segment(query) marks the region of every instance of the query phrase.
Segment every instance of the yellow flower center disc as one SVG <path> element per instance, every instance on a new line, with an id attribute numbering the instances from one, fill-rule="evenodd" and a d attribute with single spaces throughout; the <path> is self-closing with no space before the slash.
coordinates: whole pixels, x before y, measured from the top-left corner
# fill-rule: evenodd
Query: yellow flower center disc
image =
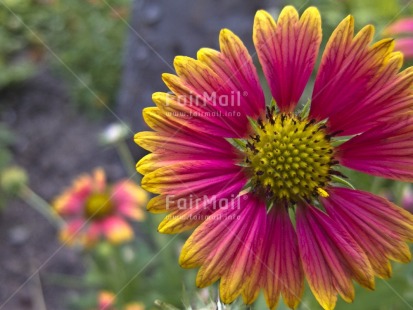
<path id="1" fill-rule="evenodd" d="M 312 120 L 302 119 L 292 114 L 277 114 L 270 112 L 264 122 L 259 119 L 250 139 L 246 140 L 246 146 L 245 150 L 247 167 L 246 169 L 251 181 L 252 189 L 270 200 L 280 200 L 297 201 L 301 199 L 309 199 L 315 196 L 329 196 L 324 188 L 330 180 L 330 168 L 334 163 L 333 148 L 330 143 L 330 138 L 325 131 L 325 126 Z"/>
<path id="2" fill-rule="evenodd" d="M 95 193 L 90 196 L 87 200 L 85 204 L 85 214 L 88 218 L 92 218 L 96 219 L 98 218 L 102 218 L 112 213 L 113 211 L 113 205 L 108 194 L 104 193 Z"/>

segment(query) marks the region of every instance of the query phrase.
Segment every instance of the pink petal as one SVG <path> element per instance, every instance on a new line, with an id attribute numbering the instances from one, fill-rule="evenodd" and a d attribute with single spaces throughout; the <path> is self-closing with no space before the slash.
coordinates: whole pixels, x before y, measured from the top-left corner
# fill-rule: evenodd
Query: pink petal
<path id="1" fill-rule="evenodd" d="M 393 40 L 389 39 L 382 40 L 370 46 L 375 29 L 371 26 L 365 26 L 353 39 L 354 27 L 354 19 L 350 16 L 343 20 L 334 32 L 327 44 L 315 82 L 310 113 L 310 117 L 319 120 L 328 119 L 328 126 L 331 132 L 340 131 L 340 135 L 353 135 L 368 129 L 382 118 L 403 113 L 409 105 L 405 99 L 411 91 L 410 87 L 413 77 L 406 73 L 397 74 L 402 64 L 401 55 L 392 53 L 394 46 Z"/>
<path id="2" fill-rule="evenodd" d="M 148 194 L 140 187 L 133 182 L 126 180 L 118 181 L 113 187 L 111 193 L 111 200 L 117 204 L 128 203 L 134 203 L 138 206 L 141 206 L 146 203 Z"/>
<path id="3" fill-rule="evenodd" d="M 163 80 L 176 96 L 158 94 L 153 99 L 160 109 L 166 112 L 172 108 L 171 116 L 184 125 L 198 131 L 202 131 L 212 135 L 228 137 L 244 137 L 249 129 L 248 116 L 254 116 L 264 110 L 264 102 L 262 92 L 258 85 L 248 85 L 249 82 L 257 84 L 253 80 L 257 78 L 251 59 L 239 39 L 228 31 L 224 31 L 221 36 L 223 52 L 226 58 L 226 64 L 231 66 L 240 61 L 247 61 L 243 67 L 230 68 L 238 71 L 232 71 L 232 76 L 237 79 L 248 78 L 239 87 L 245 86 L 247 90 L 231 88 L 232 84 L 224 76 L 220 76 L 210 67 L 203 62 L 187 57 L 179 56 L 175 58 L 174 65 L 178 75 L 164 74 Z M 257 92 L 261 94 L 261 102 L 254 102 L 254 106 L 250 105 Z M 233 49 L 237 50 L 239 59 L 234 63 L 233 55 L 228 55 Z M 249 94 L 252 98 L 248 101 L 245 99 Z M 248 89 L 255 93 L 248 94 Z M 260 109 L 253 108 L 261 105 Z"/>
<path id="4" fill-rule="evenodd" d="M 93 181 L 94 191 L 97 192 L 104 192 L 106 189 L 106 178 L 105 171 L 101 168 L 96 168 L 93 172 Z"/>
<path id="5" fill-rule="evenodd" d="M 365 131 L 383 121 L 387 121 L 390 117 L 396 117 L 404 114 L 410 111 L 413 103 L 413 92 L 412 88 L 413 82 L 413 72 L 409 69 L 399 72 L 402 62 L 402 55 L 399 53 L 393 53 L 384 67 L 369 83 L 368 95 L 365 97 L 353 107 L 349 108 L 341 113 L 332 114 L 329 119 L 329 124 L 335 124 L 336 128 L 342 128 L 340 135 L 351 135 Z M 344 112 L 347 116 L 343 117 Z"/>
<path id="6" fill-rule="evenodd" d="M 111 310 L 115 303 L 116 295 L 111 292 L 107 291 L 101 291 L 99 294 L 98 299 L 98 303 L 99 309 L 97 310 Z"/>
<path id="7" fill-rule="evenodd" d="M 117 208 L 119 213 L 136 221 L 142 221 L 145 219 L 146 215 L 144 209 L 143 209 L 135 203 L 122 203 Z"/>
<path id="8" fill-rule="evenodd" d="M 294 228 L 292 224 L 287 209 L 282 205 L 276 205 L 267 216 L 267 230 L 264 239 L 266 240 L 264 248 L 265 256 L 261 272 L 262 282 L 265 297 L 269 308 L 274 308 L 277 304 L 280 293 L 281 293 L 287 306 L 293 309 L 297 307 L 301 300 L 304 287 L 304 277 L 299 254 L 297 238 Z"/>
<path id="9" fill-rule="evenodd" d="M 389 259 L 405 262 L 409 261 L 411 256 L 405 241 L 413 241 L 413 216 L 408 212 L 396 206 L 385 199 L 367 192 L 353 190 L 345 188 L 331 188 L 329 192 L 330 196 L 322 201 L 329 215 L 342 225 L 360 246 L 367 255 L 374 270 L 377 275 L 384 278 L 390 277 L 391 273 L 391 268 Z"/>
<path id="10" fill-rule="evenodd" d="M 162 194 L 151 199 L 146 207 L 150 212 L 157 213 L 163 213 L 169 211 L 178 211 L 182 209 L 186 209 L 186 206 L 190 206 L 190 208 L 201 208 L 203 209 L 210 205 L 215 201 L 220 202 L 220 199 L 227 197 L 232 198 L 236 197 L 247 181 L 242 174 L 231 174 L 217 182 L 213 182 L 209 183 L 195 191 L 191 192 L 188 196 L 188 193 L 176 194 Z"/>
<path id="11" fill-rule="evenodd" d="M 199 94 L 187 86 L 175 76 L 163 74 L 164 81 L 171 87 L 174 87 L 176 94 L 160 93 L 154 93 L 152 99 L 160 110 L 179 125 L 177 128 L 182 128 L 186 127 L 198 132 L 203 132 L 214 136 L 235 137 L 241 137 L 248 127 L 248 123 L 241 124 L 242 121 L 247 120 L 245 113 L 240 111 L 241 93 L 229 91 L 227 94 L 207 93 Z M 177 86 L 180 89 L 178 94 Z M 236 130 L 240 130 L 239 134 Z"/>
<path id="12" fill-rule="evenodd" d="M 196 154 L 201 155 L 207 153 L 215 157 L 230 156 L 234 157 L 234 148 L 222 137 L 216 137 L 209 134 L 203 134 L 189 128 L 185 128 L 182 124 L 178 123 L 160 111 L 156 108 L 146 108 L 143 112 L 144 119 L 147 124 L 157 132 L 141 132 L 135 135 L 135 142 L 149 151 L 159 154 L 166 154 L 173 157 L 174 153 L 183 154 Z"/>
<path id="13" fill-rule="evenodd" d="M 411 37 L 407 37 L 409 38 L 400 38 L 396 39 L 395 44 L 395 50 L 400 51 L 402 52 L 406 59 L 411 59 L 413 56 L 413 38 Z"/>
<path id="14" fill-rule="evenodd" d="M 392 119 L 385 123 L 379 125 L 358 136 L 353 138 L 339 146 L 337 154 L 341 164 L 347 167 L 377 176 L 403 181 L 413 182 L 413 118 L 407 115 L 406 116 Z"/>
<path id="15" fill-rule="evenodd" d="M 336 302 L 336 294 L 338 293 L 348 302 L 352 301 L 354 297 L 354 290 L 351 279 L 353 278 L 363 285 L 370 288 L 374 287 L 374 280 L 372 270 L 369 262 L 365 254 L 351 236 L 332 219 L 316 208 L 311 206 L 299 207 L 297 211 L 297 230 L 300 252 L 303 265 L 310 287 L 321 306 L 326 309 L 333 309 Z"/>
<path id="16" fill-rule="evenodd" d="M 177 133 L 176 135 L 172 136 L 165 133 L 151 132 L 140 132 L 135 135 L 135 142 L 152 153 L 153 152 L 160 154 L 168 153 L 173 150 L 178 153 L 190 154 L 199 153 L 202 151 L 207 152 L 212 152 L 217 151 L 219 155 L 224 152 L 228 155 L 228 150 L 231 146 L 228 142 L 223 139 L 214 139 L 211 137 L 210 141 L 214 142 L 215 141 L 219 143 L 215 144 L 209 143 L 204 143 L 203 136 L 201 136 L 197 139 L 193 139 L 190 133 Z M 219 149 L 220 145 L 224 148 Z"/>
<path id="17" fill-rule="evenodd" d="M 67 225 L 62 228 L 59 233 L 59 237 L 60 241 L 64 243 L 64 244 L 71 245 L 75 244 L 79 242 L 82 243 L 85 230 L 87 226 L 87 224 L 84 219 L 77 218 L 79 219 L 75 219 L 68 221 Z"/>
<path id="18" fill-rule="evenodd" d="M 383 31 L 385 35 L 394 35 L 406 33 L 407 34 L 413 34 L 413 19 L 411 18 L 403 18 L 398 20 L 392 24 Z"/>
<path id="19" fill-rule="evenodd" d="M 220 76 L 234 93 L 239 94 L 240 104 L 242 108 L 248 116 L 255 118 L 264 112 L 265 108 L 265 101 L 264 94 L 259 82 L 259 78 L 252 60 L 246 48 L 238 37 L 227 29 L 223 29 L 220 34 L 220 41 L 221 53 L 211 49 L 204 48 L 198 51 L 197 55 L 198 59 L 207 65 Z"/>
<path id="20" fill-rule="evenodd" d="M 54 207 L 57 213 L 61 215 L 62 216 L 66 216 L 81 215 L 83 212 L 84 204 L 87 197 L 87 195 L 84 197 L 75 193 L 67 193 L 63 196 L 58 198 L 54 203 Z"/>
<path id="21" fill-rule="evenodd" d="M 148 208 L 151 212 L 156 211 L 173 211 L 159 224 L 158 231 L 164 233 L 178 233 L 198 226 L 210 216 L 214 216 L 215 212 L 222 208 L 228 208 L 228 204 L 234 201 L 240 204 L 240 199 L 238 196 L 246 181 L 236 181 L 232 179 L 229 181 L 224 181 L 215 183 L 189 195 L 188 194 L 180 195 L 163 195 L 153 198 L 153 204 L 149 204 Z M 154 206 L 155 202 L 159 205 Z"/>
<path id="22" fill-rule="evenodd" d="M 132 239 L 134 235 L 134 233 L 131 227 L 125 220 L 120 217 L 116 216 L 111 216 L 101 220 L 100 225 L 102 232 L 109 242 L 117 244 L 128 241 Z"/>
<path id="23" fill-rule="evenodd" d="M 236 254 L 231 261 L 231 266 L 226 270 L 221 279 L 220 284 L 220 296 L 222 301 L 229 303 L 236 299 L 242 291 L 245 299 L 246 293 L 249 289 L 254 287 L 258 289 L 259 285 L 260 275 L 257 271 L 262 263 L 263 258 L 261 250 L 265 241 L 263 234 L 265 229 L 266 211 L 264 204 L 257 201 L 249 197 L 250 203 L 240 207 L 251 209 L 249 214 L 246 212 L 238 217 L 238 221 L 245 224 L 238 233 L 233 235 L 234 240 L 229 242 L 228 247 L 232 247 L 236 246 Z M 245 300 L 247 304 L 251 304 L 257 296 L 256 294 L 251 296 L 253 298 Z M 215 259 L 211 254 L 209 258 Z M 220 251 L 225 250 L 222 247 Z"/>
<path id="24" fill-rule="evenodd" d="M 92 180 L 89 175 L 83 175 L 74 181 L 73 186 L 67 190 L 53 202 L 53 206 L 57 213 L 63 216 L 67 216 L 82 215 L 84 210 L 84 204 L 86 200 L 91 193 L 93 189 L 93 185 Z"/>
<path id="25" fill-rule="evenodd" d="M 148 194 L 143 189 L 132 182 L 125 180 L 116 183 L 113 187 L 111 194 L 111 199 L 116 208 L 116 212 L 118 212 L 135 220 L 143 220 L 145 216 L 144 209 L 142 208 L 146 205 L 148 198 Z"/>
<path id="26" fill-rule="evenodd" d="M 205 161 L 193 162 L 191 166 L 187 166 L 182 164 L 178 164 L 161 168 L 154 171 L 146 175 L 145 176 L 142 181 L 142 187 L 150 192 L 160 194 L 166 194 L 183 195 L 186 193 L 187 195 L 194 194 L 201 190 L 218 182 L 229 185 L 236 180 L 244 180 L 245 178 L 241 167 L 229 162 L 214 160 L 216 161 Z"/>
<path id="27" fill-rule="evenodd" d="M 197 275 L 197 286 L 206 287 L 222 277 L 220 288 L 221 299 L 226 303 L 231 303 L 242 291 L 245 284 L 257 281 L 258 274 L 253 272 L 260 260 L 256 255 L 260 250 L 264 241 L 266 210 L 263 204 L 248 195 L 246 200 L 241 199 L 241 204 L 217 211 L 214 216 L 209 218 L 200 226 L 196 230 L 186 242 L 181 253 L 180 264 L 186 268 L 190 268 L 202 265 Z"/>
<path id="28" fill-rule="evenodd" d="M 84 234 L 85 238 L 85 245 L 90 246 L 94 245 L 99 239 L 101 236 L 103 232 L 103 228 L 100 222 L 90 220 Z"/>
<path id="29" fill-rule="evenodd" d="M 157 108 L 144 109 L 144 115 L 145 121 L 158 132 L 141 132 L 135 135 L 135 142 L 153 153 L 146 156 L 139 161 L 137 165 L 137 170 L 143 174 L 153 173 L 158 169 L 173 166 L 180 165 L 189 167 L 193 164 L 197 165 L 210 162 L 212 166 L 221 166 L 224 162 L 232 167 L 241 155 L 230 143 L 221 137 L 216 137 L 191 130 L 176 123 L 168 117 L 159 112 Z M 211 163 L 216 160 L 216 164 Z"/>
<path id="30" fill-rule="evenodd" d="M 316 61 L 322 34 L 321 25 L 321 19 L 318 10 L 313 7 L 308 8 L 302 15 L 300 19 L 296 10 L 291 6 L 287 6 L 281 11 L 277 24 L 267 12 L 259 10 L 255 18 L 253 40 L 265 75 L 270 87 L 273 96 L 277 104 L 282 112 L 292 112 L 297 104 L 308 81 Z"/>

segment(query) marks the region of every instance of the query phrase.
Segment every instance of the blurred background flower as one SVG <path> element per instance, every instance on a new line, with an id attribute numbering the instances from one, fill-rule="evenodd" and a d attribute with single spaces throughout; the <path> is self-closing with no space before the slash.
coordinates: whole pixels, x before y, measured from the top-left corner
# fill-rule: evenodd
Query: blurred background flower
<path id="1" fill-rule="evenodd" d="M 100 291 L 98 295 L 98 309 L 96 310 L 145 310 L 145 307 L 142 303 L 136 302 L 129 303 L 124 306 L 125 307 L 119 308 L 116 307 L 116 296 L 114 293 L 107 291 Z"/>
<path id="2" fill-rule="evenodd" d="M 402 196 L 402 201 L 401 203 L 404 208 L 412 213 L 413 213 L 413 190 L 411 185 L 406 185 L 404 188 Z"/>
<path id="3" fill-rule="evenodd" d="M 402 52 L 406 59 L 413 59 L 413 17 L 409 18 L 403 18 L 399 19 L 384 29 L 383 34 L 387 36 L 391 36 L 395 37 L 395 49 Z"/>
<path id="4" fill-rule="evenodd" d="M 147 193 L 131 181 L 127 180 L 119 181 L 112 185 L 107 184 L 104 170 L 99 168 L 94 171 L 92 175 L 83 175 L 78 177 L 73 183 L 73 185 L 62 194 L 56 198 L 53 204 L 55 211 L 67 221 L 67 225 L 63 227 L 60 233 L 60 238 L 63 243 L 69 245 L 79 243 L 86 246 L 90 246 L 96 243 L 100 237 L 104 237 L 110 242 L 117 244 L 131 240 L 134 235 L 133 229 L 125 219 L 128 218 L 138 221 L 142 221 L 145 216 L 143 209 L 145 207 L 147 199 Z"/>
<path id="5" fill-rule="evenodd" d="M 108 291 L 100 291 L 98 295 L 98 309 L 101 310 L 108 310 L 113 309 L 113 307 L 115 299 L 115 294 L 112 293 Z"/>

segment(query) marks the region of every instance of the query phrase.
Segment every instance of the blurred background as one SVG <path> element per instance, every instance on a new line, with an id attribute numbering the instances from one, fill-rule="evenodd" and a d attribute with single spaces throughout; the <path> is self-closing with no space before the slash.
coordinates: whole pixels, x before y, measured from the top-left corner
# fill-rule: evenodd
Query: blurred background
<path id="1" fill-rule="evenodd" d="M 218 36 L 220 28 L 229 28 L 239 35 L 254 56 L 251 35 L 255 11 L 263 7 L 276 16 L 284 5 L 293 3 L 300 12 L 312 4 L 319 8 L 323 21 L 324 44 L 334 28 L 348 14 L 354 15 L 357 29 L 370 22 L 376 26 L 376 40 L 380 39 L 388 27 L 404 18 L 413 18 L 413 0 L 326 0 L 300 1 L 258 0 L 254 1 L 228 0 L 134 0 L 0 0 L 0 309 L 192 309 L 215 309 L 217 289 L 195 290 L 195 270 L 182 270 L 178 265 L 179 250 L 188 235 L 170 236 L 159 235 L 155 230 L 162 217 L 147 214 L 146 220 L 132 223 L 136 236 L 121 245 L 103 241 L 91 247 L 69 246 L 58 239 L 59 225 L 54 212 L 46 210 L 79 174 L 92 172 L 97 166 L 105 169 L 109 184 L 124 179 L 140 182 L 133 165 L 144 153 L 133 143 L 133 134 L 146 128 L 141 117 L 142 108 L 153 105 L 150 98 L 154 91 L 167 91 L 161 80 L 162 72 L 173 72 L 172 62 L 175 55 L 195 56 L 200 47 L 218 48 Z M 392 280 L 385 282 L 378 279 L 375 293 L 357 287 L 356 301 L 350 305 L 340 301 L 336 309 L 413 309 L 413 265 L 396 264 Z M 384 195 L 413 210 L 413 195 L 410 186 L 348 172 L 356 181 L 354 185 Z M 388 31 L 408 57 L 413 48 L 413 30 L 400 32 Z M 307 290 L 301 309 L 320 309 Z M 254 309 L 266 309 L 261 296 Z M 227 309 L 244 309 L 236 303 Z M 311 94 L 306 91 L 303 102 Z M 413 63 L 408 58 L 406 66 Z"/>

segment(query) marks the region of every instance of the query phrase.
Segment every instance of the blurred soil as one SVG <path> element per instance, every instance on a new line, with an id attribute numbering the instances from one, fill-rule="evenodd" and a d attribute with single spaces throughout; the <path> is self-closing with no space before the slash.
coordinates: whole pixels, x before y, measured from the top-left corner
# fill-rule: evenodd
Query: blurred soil
<path id="1" fill-rule="evenodd" d="M 13 146 L 14 161 L 28 170 L 31 188 L 42 197 L 50 201 L 80 173 L 89 171 L 97 166 L 103 166 L 109 177 L 116 179 L 125 176 L 115 151 L 111 148 L 102 149 L 98 142 L 98 134 L 102 130 L 104 121 L 94 121 L 74 110 L 63 84 L 46 69 L 22 85 L 7 90 L 0 94 L 0 118 L 16 133 L 16 141 Z M 62 247 L 56 239 L 56 229 L 44 218 L 21 200 L 15 199 L 9 203 L 4 211 L 0 213 L 0 310 L 31 309 L 35 310 L 50 309 L 66 309 L 67 300 L 75 296 L 80 292 L 72 282 L 56 278 L 57 273 L 73 277 L 82 275 L 83 268 L 79 254 L 73 249 Z"/>

